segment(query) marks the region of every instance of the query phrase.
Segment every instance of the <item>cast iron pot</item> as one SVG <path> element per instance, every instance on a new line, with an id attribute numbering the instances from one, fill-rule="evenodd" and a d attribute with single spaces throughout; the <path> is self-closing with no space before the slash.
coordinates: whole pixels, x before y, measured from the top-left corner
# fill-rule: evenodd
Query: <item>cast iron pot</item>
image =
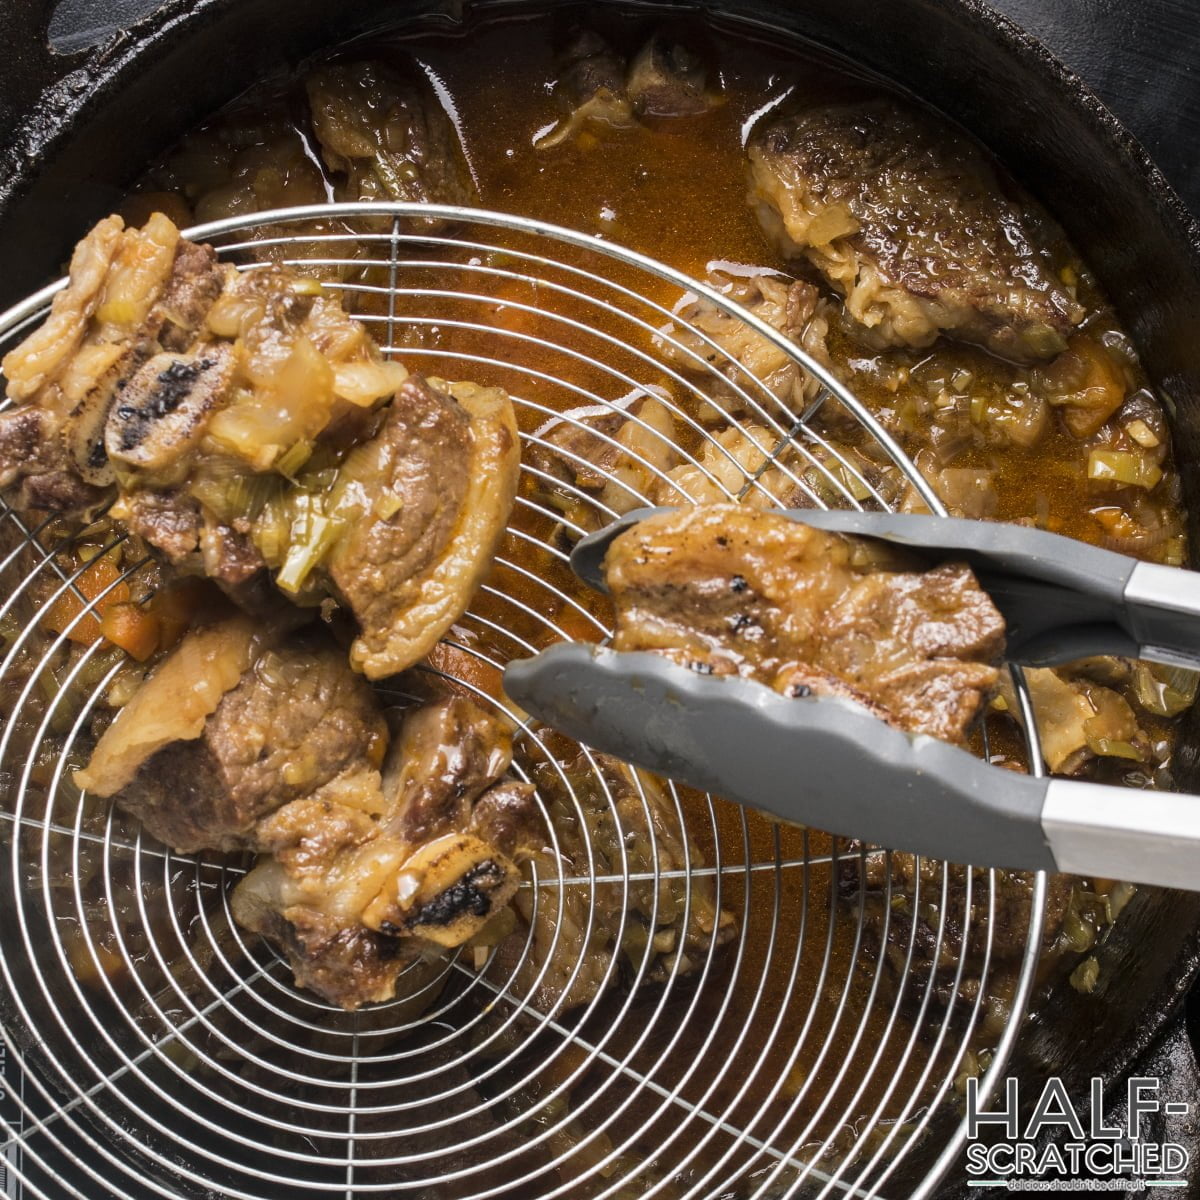
<path id="1" fill-rule="evenodd" d="M 1113 296 L 1152 376 L 1174 404 L 1178 454 L 1193 522 L 1200 511 L 1200 230 L 1146 154 L 1086 87 L 1039 44 L 978 0 L 705 0 L 676 7 L 717 13 L 818 43 L 890 78 L 951 115 L 979 136 L 1060 219 Z M 40 0 L 6 0 L 6 53 L 0 98 L 0 308 L 55 276 L 75 241 L 93 220 L 111 210 L 130 180 L 192 124 L 269 72 L 354 35 L 409 22 L 454 30 L 472 13 L 502 13 L 522 0 L 287 0 L 169 0 L 158 11 L 93 49 L 58 57 L 47 46 L 50 5 Z M 1082 1097 L 1092 1075 L 1114 1081 L 1131 1068 L 1176 1072 L 1175 1086 L 1197 1093 L 1195 1066 L 1179 1013 L 1200 964 L 1200 895 L 1141 889 L 1099 950 L 1100 986 L 1088 997 L 1060 984 L 1021 1040 L 1015 1067 L 1033 1079 L 1057 1073 Z M 1180 786 L 1200 792 L 1200 727 L 1186 729 L 1179 764 Z"/>

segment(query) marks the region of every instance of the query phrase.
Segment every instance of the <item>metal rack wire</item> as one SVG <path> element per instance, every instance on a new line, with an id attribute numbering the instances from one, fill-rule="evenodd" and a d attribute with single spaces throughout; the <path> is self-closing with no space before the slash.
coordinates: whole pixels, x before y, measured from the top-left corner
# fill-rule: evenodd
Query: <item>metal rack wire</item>
<path id="1" fill-rule="evenodd" d="M 286 965 L 232 922 L 226 896 L 244 861 L 169 853 L 113 808 L 78 792 L 69 773 L 85 756 L 92 716 L 120 665 L 98 642 L 68 655 L 69 632 L 46 633 L 41 616 L 87 575 L 52 522 L 33 528 L 7 509 L 0 516 L 0 700 L 0 1032 L 10 1086 L 0 1102 L 0 1153 L 12 1196 L 317 1197 L 404 1193 L 425 1197 L 929 1195 L 963 1145 L 955 1086 L 986 1044 L 985 1094 L 1004 1070 L 1030 995 L 1041 939 L 1044 878 L 1032 879 L 1023 946 L 1001 952 L 993 936 L 996 875 L 934 865 L 885 880 L 874 915 L 864 885 L 867 851 L 667 786 L 664 804 L 636 780 L 653 851 L 649 863 L 632 863 L 610 781 L 594 756 L 568 771 L 557 743 L 526 725 L 517 772 L 555 783 L 582 831 L 586 855 L 532 868 L 524 888 L 553 935 L 548 950 L 527 937 L 514 956 L 461 954 L 414 964 L 393 1003 L 348 1015 L 293 987 Z M 608 633 L 563 570 L 569 538 L 651 498 L 677 465 L 730 500 L 883 506 L 903 491 L 942 511 L 928 484 L 866 407 L 781 333 L 710 288 L 640 255 L 568 230 L 481 210 L 357 204 L 256 214 L 190 230 L 248 271 L 274 259 L 314 272 L 367 322 L 387 353 L 433 375 L 501 384 L 513 395 L 522 430 L 524 483 L 496 571 L 449 639 L 459 685 L 521 726 L 524 721 L 479 680 L 556 639 Z M 586 965 L 563 931 L 578 916 L 585 955 L 601 936 L 625 944 L 633 889 L 649 887 L 651 929 L 673 884 L 682 895 L 682 929 L 700 880 L 737 922 L 732 943 L 673 958 L 665 978 L 651 979 L 650 953 L 609 953 L 602 978 L 583 1005 L 538 1004 L 533 993 L 552 965 L 575 980 Z M 796 415 L 701 329 L 686 329 L 675 302 L 684 292 L 749 325 L 818 378 L 822 390 Z M 633 466 L 590 488 L 548 472 L 544 453 L 565 421 Z M 44 313 L 54 286 L 0 317 L 0 348 L 10 348 Z M 668 409 L 674 431 L 669 469 L 657 452 L 665 436 L 627 401 L 650 394 Z M 621 412 L 645 434 L 636 448 L 580 414 Z M 617 861 L 603 860 L 586 820 L 597 812 L 616 829 Z M 853 448 L 823 424 L 824 406 L 835 402 L 858 423 Z M 754 423 L 740 457 L 720 437 L 737 427 L 734 406 Z M 918 923 L 892 914 L 932 912 L 933 947 L 918 946 Z M 123 558 L 120 584 L 136 588 L 146 564 Z M 997 1001 L 1010 1013 L 1003 1031 L 986 1028 Z M 661 856 L 668 836 L 683 846 L 682 863 Z M 936 966 L 944 950 L 958 955 L 949 973 Z"/>

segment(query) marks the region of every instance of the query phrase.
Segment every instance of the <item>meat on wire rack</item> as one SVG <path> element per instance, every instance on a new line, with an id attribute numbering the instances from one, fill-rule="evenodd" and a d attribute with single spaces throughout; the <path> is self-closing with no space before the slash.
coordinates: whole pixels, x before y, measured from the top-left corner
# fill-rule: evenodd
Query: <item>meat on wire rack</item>
<path id="1" fill-rule="evenodd" d="M 1 714 L 0 741 L 0 1030 L 8 1087 L 0 1080 L 0 1156 L 13 1197 L 190 1196 L 636 1196 L 931 1195 L 966 1139 L 954 1086 L 985 1017 L 992 971 L 995 872 L 967 872 L 960 946 L 982 920 L 978 991 L 959 995 L 967 954 L 960 955 L 947 1000 L 920 967 L 910 932 L 898 970 L 887 965 L 887 918 L 894 904 L 941 903 L 933 963 L 944 945 L 950 879 L 946 866 L 886 885 L 882 937 L 868 935 L 862 903 L 839 897 L 839 875 L 863 866 L 863 852 L 667 786 L 668 809 L 681 835 L 683 865 L 661 864 L 643 781 L 636 781 L 654 853 L 647 870 L 631 863 L 618 836 L 620 871 L 601 872 L 578 791 L 594 786 L 622 835 L 608 782 L 585 751 L 585 778 L 565 771 L 559 743 L 528 723 L 522 733 L 568 796 L 585 843 L 588 872 L 534 865 L 525 884 L 533 913 L 549 904 L 556 954 L 566 895 L 586 894 L 585 954 L 602 904 L 621 909 L 613 945 L 622 945 L 630 890 L 682 879 L 686 929 L 691 880 L 707 875 L 737 920 L 734 944 L 712 949 L 684 975 L 677 955 L 665 981 L 645 988 L 646 955 L 624 988 L 601 988 L 579 1009 L 539 1011 L 512 983 L 515 971 L 467 952 L 411 967 L 394 1002 L 349 1015 L 295 989 L 283 961 L 230 921 L 226 893 L 244 867 L 234 858 L 176 856 L 70 785 L 93 705 L 121 664 L 88 674 L 101 644 L 92 643 L 57 686 L 87 684 L 85 701 L 64 718 L 56 701 L 38 705 L 39 683 L 67 634 L 37 635 L 38 617 L 16 618 L 34 582 L 53 577 L 49 606 L 91 567 L 65 568 L 52 521 L 35 527 L 0 509 Z M 669 410 L 678 438 L 672 455 L 724 499 L 780 501 L 772 486 L 821 504 L 888 506 L 879 486 L 822 426 L 826 405 L 841 405 L 874 455 L 935 512 L 945 512 L 919 471 L 863 405 L 795 343 L 715 289 L 621 246 L 537 221 L 468 208 L 349 203 L 232 218 L 187 231 L 248 271 L 269 258 L 315 272 L 373 332 L 386 353 L 430 374 L 495 381 L 511 393 L 521 422 L 523 487 L 493 576 L 449 639 L 460 685 L 519 725 L 524 719 L 479 684 L 480 675 L 563 637 L 604 638 L 609 630 L 572 592 L 564 539 L 650 501 L 638 480 L 665 478 L 662 464 L 621 442 L 642 476 L 596 470 L 606 486 L 589 490 L 546 474 L 547 428 L 571 422 L 615 448 L 613 434 L 581 423 L 578 411 L 618 412 L 662 438 L 626 401 L 651 394 Z M 820 389 L 800 420 L 703 329 L 687 326 L 676 302 L 684 294 L 753 329 L 820 381 Z M 1028 1003 L 1042 938 L 1045 877 L 1035 878 L 1008 1024 L 994 1040 L 981 1091 L 988 1096 L 1004 1071 Z M 58 283 L 0 316 L 0 350 L 8 349 L 42 318 Z M 753 455 L 730 453 L 734 406 L 754 419 Z M 1042 770 L 1027 692 L 1016 677 L 1032 769 Z M 549 485 L 572 501 L 562 512 L 546 499 Z M 17 737 L 23 712 L 36 719 L 33 737 Z M 118 581 L 134 585 L 145 564 L 133 562 Z"/>

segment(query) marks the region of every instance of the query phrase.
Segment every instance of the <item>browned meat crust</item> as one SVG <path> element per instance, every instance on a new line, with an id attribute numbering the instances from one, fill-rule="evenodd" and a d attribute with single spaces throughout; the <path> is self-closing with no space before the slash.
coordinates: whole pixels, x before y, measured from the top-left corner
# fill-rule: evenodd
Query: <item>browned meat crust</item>
<path id="1" fill-rule="evenodd" d="M 456 695 L 410 710 L 390 751 L 382 780 L 375 771 L 353 770 L 279 809 L 258 824 L 255 837 L 264 857 L 233 893 L 233 912 L 239 924 L 274 941 L 292 964 L 297 980 L 347 1009 L 392 997 L 398 973 L 411 958 L 406 951 L 380 957 L 384 942 L 406 940 L 452 948 L 471 939 L 514 898 L 521 879 L 516 863 L 545 842 L 532 785 L 502 780 L 511 762 L 507 729 L 472 703 Z M 361 952 L 366 964 L 343 970 L 346 960 Z"/>
<path id="2" fill-rule="evenodd" d="M 218 263 L 212 248 L 188 245 L 168 218 L 156 212 L 142 229 L 126 228 L 118 216 L 102 222 L 80 243 L 49 319 L 4 359 L 13 410 L 0 416 L 0 490 L 20 511 L 46 509 L 80 519 L 108 499 L 108 517 L 123 522 L 179 572 L 206 575 L 249 611 L 259 611 L 271 583 L 305 607 L 341 598 L 362 626 L 350 661 L 371 679 L 401 672 L 423 658 L 465 609 L 494 557 L 517 491 L 520 443 L 512 403 L 502 389 L 422 380 L 383 355 L 366 330 L 317 281 L 275 264 L 244 272 Z M 330 97 L 325 132 L 351 161 L 376 118 L 391 134 L 417 115 L 390 92 L 375 105 Z M 370 92 L 380 80 L 331 67 L 312 86 L 363 86 Z M 384 138 L 387 159 L 401 143 Z"/>
<path id="3" fill-rule="evenodd" d="M 224 274 L 214 249 L 210 245 L 194 243 L 181 239 L 178 245 L 171 275 L 164 286 L 158 305 L 163 321 L 158 333 L 158 340 L 164 351 L 184 351 L 200 333 L 207 313 L 222 291 Z"/>
<path id="4" fill-rule="evenodd" d="M 0 414 L 0 481 L 6 481 L 6 499 L 19 512 L 71 512 L 85 510 L 102 502 L 105 496 L 104 489 L 87 484 L 72 467 L 64 466 L 64 455 L 55 416 L 45 409 L 24 405 Z"/>
<path id="5" fill-rule="evenodd" d="M 250 890 L 238 888 L 239 906 L 235 911 L 239 924 L 275 944 L 287 959 L 297 986 L 307 988 L 330 1002 L 351 1011 L 364 1003 L 383 1002 L 393 997 L 398 976 L 421 955 L 418 943 L 393 938 L 324 914 L 314 909 L 295 906 L 282 913 Z"/>
<path id="6" fill-rule="evenodd" d="M 161 219 L 152 232 L 123 231 L 118 218 L 109 218 L 81 242 L 72 261 L 71 283 L 57 298 L 49 321 L 5 360 L 9 377 L 8 396 L 23 403 L 0 415 L 0 484 L 14 508 L 79 514 L 101 503 L 112 480 L 105 450 L 105 429 L 112 402 L 130 375 L 161 348 L 184 348 L 221 290 L 223 276 L 212 249 L 185 242 Z M 131 245 L 148 261 L 151 246 L 163 262 L 165 276 L 157 276 L 150 265 L 122 263 L 122 255 L 136 261 Z M 141 295 L 108 297 L 136 269 L 141 271 L 133 286 Z M 167 246 L 173 247 L 167 268 Z"/>
<path id="7" fill-rule="evenodd" d="M 747 398 L 761 406 L 764 400 L 757 385 L 762 384 L 793 416 L 800 416 L 820 391 L 820 383 L 790 356 L 748 326 L 741 317 L 728 314 L 705 297 L 687 296 L 673 309 L 685 324 L 665 326 L 660 344 L 665 355 L 684 369 L 694 371 L 708 363 L 738 388 L 723 389 L 713 398 L 720 402 L 716 412 L 762 420 Z M 789 279 L 764 270 L 749 276 L 736 275 L 711 267 L 704 282 L 743 306 L 825 364 L 830 362 L 827 343 L 834 301 L 822 297 L 816 286 L 806 281 Z M 706 335 L 716 346 L 710 345 L 699 335 Z"/>
<path id="8" fill-rule="evenodd" d="M 198 502 L 178 491 L 146 491 L 135 492 L 122 507 L 121 515 L 130 531 L 161 551 L 169 562 L 176 565 L 182 564 L 197 550 L 203 521 Z"/>
<path id="9" fill-rule="evenodd" d="M 118 798 L 120 805 L 141 820 L 149 832 L 181 853 L 204 849 L 232 850 L 256 845 L 256 824 L 274 809 L 320 788 L 342 772 L 379 758 L 386 743 L 386 727 L 373 694 L 363 679 L 349 671 L 338 648 L 297 638 L 276 649 L 267 651 L 234 689 L 226 693 L 198 739 L 173 743 L 153 754 Z"/>
<path id="10" fill-rule="evenodd" d="M 313 71 L 305 80 L 314 131 L 326 164 L 339 178 L 334 188 L 337 200 L 384 200 L 469 205 L 475 202 L 475 187 L 451 121 L 427 87 L 416 83 L 382 63 L 368 61 L 332 64 Z"/>
<path id="11" fill-rule="evenodd" d="M 689 49 L 680 43 L 656 35 L 646 42 L 630 64 L 626 86 L 635 114 L 645 118 L 664 118 L 694 116 L 708 111 L 715 102 L 707 90 L 707 75 L 703 62 Z"/>
<path id="12" fill-rule="evenodd" d="M 457 523 L 469 482 L 465 469 L 471 442 L 469 415 L 448 395 L 416 377 L 404 382 L 379 434 L 359 452 L 354 471 L 391 488 L 398 502 L 395 515 L 389 520 L 367 520 L 349 531 L 331 565 L 331 577 L 364 626 L 383 626 L 397 587 L 429 567 L 449 540 Z"/>
<path id="13" fill-rule="evenodd" d="M 708 73 L 701 59 L 687 47 L 662 35 L 651 36 L 629 64 L 596 32 L 586 28 L 575 32 L 560 54 L 556 90 L 570 106 L 570 114 L 549 131 L 540 135 L 537 144 L 544 149 L 556 146 L 588 127 L 626 129 L 643 120 L 697 116 L 720 103 L 721 97 L 709 86 Z"/>
<path id="14" fill-rule="evenodd" d="M 706 673 L 740 674 L 785 691 L 830 691 L 827 675 L 841 682 L 831 690 L 853 689 L 898 727 L 960 742 L 999 677 L 995 663 L 1003 651 L 1004 621 L 967 566 L 950 564 L 923 571 L 872 548 L 870 543 L 817 531 L 779 515 L 742 506 L 714 505 L 680 510 L 640 522 L 614 541 L 605 560 L 605 574 L 618 613 L 614 646 L 619 650 L 655 650 Z"/>
<path id="15" fill-rule="evenodd" d="M 511 762 L 511 740 L 505 727 L 470 702 L 458 697 L 415 710 L 404 722 L 401 733 L 388 757 L 383 776 L 384 791 L 393 797 L 394 809 L 386 824 L 387 831 L 413 842 L 425 842 L 457 828 L 464 829 L 469 825 L 474 804 L 484 791 L 500 780 Z"/>
<path id="16" fill-rule="evenodd" d="M 352 648 L 352 662 L 372 679 L 402 672 L 425 656 L 466 608 L 493 559 L 515 497 L 520 463 L 519 441 L 511 403 L 503 392 L 463 383 L 438 386 L 413 375 L 400 387 L 378 435 L 352 450 L 341 471 L 345 483 L 336 502 L 346 529 L 329 556 L 329 577 L 354 614 L 363 632 Z"/>
<path id="17" fill-rule="evenodd" d="M 471 812 L 469 825 L 470 831 L 510 858 L 517 858 L 542 845 L 545 840 L 545 829 L 533 797 L 530 785 L 513 781 L 502 781 L 488 789 L 477 799 Z"/>
<path id="18" fill-rule="evenodd" d="M 993 888 L 988 871 L 869 848 L 860 863 L 858 843 L 851 843 L 839 866 L 838 888 L 842 901 L 861 909 L 865 938 L 870 946 L 881 951 L 894 987 L 906 983 L 908 1005 L 915 1009 L 921 1002 L 925 980 L 932 978 L 934 999 L 941 1009 L 957 999 L 962 1018 L 978 996 L 986 953 L 991 955 L 987 991 L 989 1002 L 982 1021 L 985 1035 L 997 1035 L 1006 1023 L 1005 982 L 1025 952 L 1032 907 L 1034 875 L 1025 872 L 995 871 Z M 1042 949 L 1047 952 L 1059 941 L 1077 881 L 1065 875 L 1050 875 L 1046 897 Z M 962 977 L 956 993 L 954 981 L 962 961 Z M 968 877 L 971 883 L 970 905 L 967 901 Z M 912 898 L 919 878 L 918 902 Z M 916 989 L 910 981 L 922 981 Z"/>
<path id="19" fill-rule="evenodd" d="M 773 118 L 750 142 L 751 199 L 764 223 L 786 253 L 806 256 L 846 298 L 847 309 L 878 344 L 926 346 L 942 332 L 982 345 L 1007 358 L 1024 361 L 1050 358 L 1065 348 L 1067 335 L 1084 313 L 1051 271 L 1017 204 L 1005 196 L 992 165 L 979 148 L 949 126 L 889 99 L 815 107 Z"/>

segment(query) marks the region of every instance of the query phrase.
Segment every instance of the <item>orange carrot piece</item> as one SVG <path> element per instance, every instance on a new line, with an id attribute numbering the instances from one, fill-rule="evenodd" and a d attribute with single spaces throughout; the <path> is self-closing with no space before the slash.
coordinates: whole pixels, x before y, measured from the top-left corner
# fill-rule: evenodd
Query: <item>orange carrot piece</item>
<path id="1" fill-rule="evenodd" d="M 100 622 L 104 637 L 140 662 L 146 661 L 159 647 L 161 635 L 161 625 L 156 615 L 136 603 L 122 602 L 107 607 Z"/>
<path id="2" fill-rule="evenodd" d="M 68 640 L 83 645 L 90 645 L 102 637 L 101 620 L 105 611 L 112 605 L 129 601 L 130 589 L 126 583 L 116 583 L 122 572 L 105 556 L 89 564 L 75 582 L 74 588 L 67 589 L 52 605 L 42 620 L 43 627 L 53 633 L 65 633 Z M 86 605 L 80 598 L 80 594 L 87 600 Z"/>

